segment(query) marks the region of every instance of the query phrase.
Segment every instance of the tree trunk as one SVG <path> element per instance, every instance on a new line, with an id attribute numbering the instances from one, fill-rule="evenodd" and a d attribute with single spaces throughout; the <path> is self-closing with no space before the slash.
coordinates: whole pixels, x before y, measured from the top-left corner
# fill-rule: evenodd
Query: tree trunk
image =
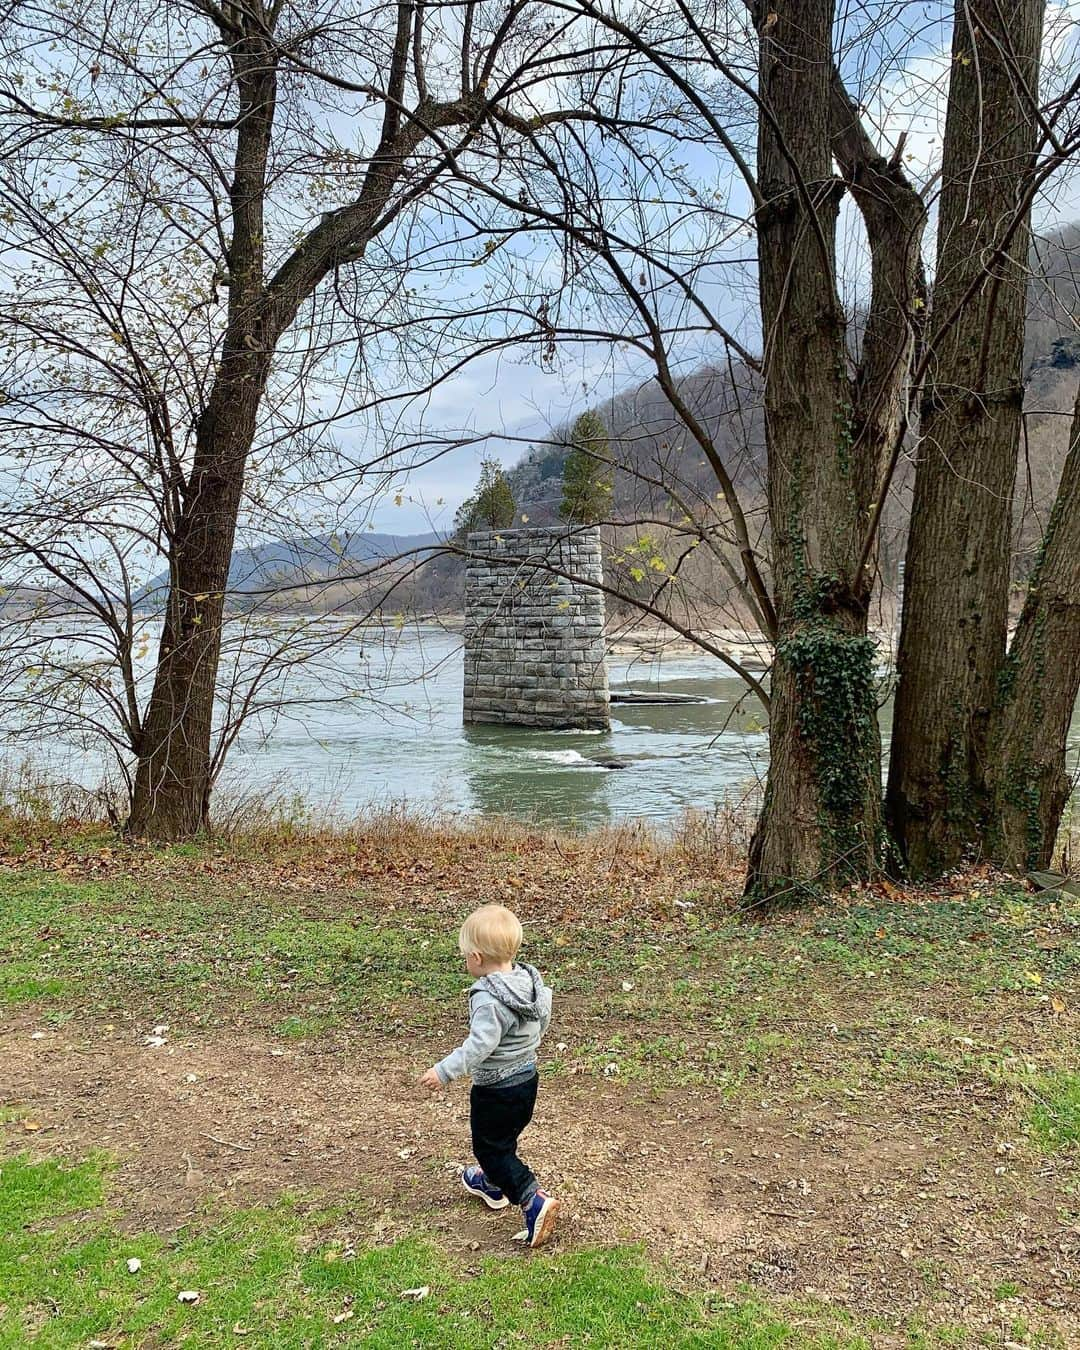
<path id="1" fill-rule="evenodd" d="M 759 183 L 765 200 L 758 213 L 760 293 L 765 345 L 765 416 L 773 578 L 778 634 L 772 680 L 769 770 L 763 809 L 751 848 L 747 893 L 763 898 L 823 889 L 873 871 L 878 856 L 880 813 L 880 746 L 876 719 L 873 647 L 866 635 L 868 588 L 855 574 L 861 541 L 857 475 L 852 456 L 852 394 L 846 371 L 843 318 L 835 284 L 835 226 L 842 185 L 831 173 L 832 0 L 784 1 L 759 9 L 760 57 Z"/>
<path id="2" fill-rule="evenodd" d="M 1072 785 L 1066 770 L 1065 746 L 1080 687 L 1080 392 L 1078 388 L 1069 449 L 1040 559 L 1033 575 L 1000 682 L 999 699 L 994 718 L 992 744 L 992 809 L 988 834 L 994 858 L 1012 870 L 1049 866 L 1061 819 Z"/>
<path id="3" fill-rule="evenodd" d="M 282 329 L 269 323 L 264 284 L 264 210 L 268 156 L 276 106 L 276 56 L 263 28 L 252 18 L 253 32 L 232 48 L 240 117 L 229 196 L 232 210 L 232 236 L 228 250 L 229 312 L 221 359 L 208 400 L 197 424 L 193 465 L 182 492 L 182 511 L 171 530 L 169 590 L 154 685 L 143 726 L 128 831 L 167 841 L 191 836 L 205 826 L 210 792 L 211 738 L 225 596 L 247 460 L 254 439 L 258 412 L 268 377 L 273 349 Z"/>
<path id="4" fill-rule="evenodd" d="M 1030 212 L 1022 205 L 1035 151 L 1037 86 L 1044 0 L 1019 0 L 1005 8 L 993 0 L 965 0 L 956 7 L 939 215 L 937 268 L 930 328 L 930 350 L 907 560 L 887 809 L 891 829 L 912 876 L 938 875 L 980 848 L 987 803 L 988 731 L 1007 634 L 1011 508 L 1021 422 L 1024 307 Z"/>
<path id="5" fill-rule="evenodd" d="M 153 690 L 144 723 L 128 831 L 163 840 L 185 839 L 205 827 L 209 800 L 212 726 L 225 599 L 246 462 L 255 434 L 257 412 L 270 364 L 261 353 L 237 352 L 225 360 L 197 432 L 195 461 L 171 547 L 169 591 Z"/>

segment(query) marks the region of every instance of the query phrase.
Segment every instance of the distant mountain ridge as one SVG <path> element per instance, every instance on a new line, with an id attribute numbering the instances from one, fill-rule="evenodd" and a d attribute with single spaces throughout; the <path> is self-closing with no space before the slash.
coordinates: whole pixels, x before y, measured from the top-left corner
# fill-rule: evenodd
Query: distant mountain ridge
<path id="1" fill-rule="evenodd" d="M 236 550 L 231 559 L 228 583 L 229 592 L 237 595 L 252 594 L 272 589 L 277 584 L 285 586 L 324 581 L 362 566 L 438 545 L 446 536 L 434 532 L 406 535 L 358 531 L 338 532 L 268 541 Z M 141 594 L 140 600 L 159 600 L 168 583 L 168 573 L 162 572 L 150 581 Z"/>

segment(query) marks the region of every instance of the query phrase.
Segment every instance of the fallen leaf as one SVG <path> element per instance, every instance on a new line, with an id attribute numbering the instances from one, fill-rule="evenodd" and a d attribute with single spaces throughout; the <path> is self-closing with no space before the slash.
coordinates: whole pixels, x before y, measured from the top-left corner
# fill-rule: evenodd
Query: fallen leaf
<path id="1" fill-rule="evenodd" d="M 334 1324 L 340 1324 L 346 1322 L 354 1317 L 354 1310 L 350 1308 L 340 1313 L 333 1316 L 332 1320 Z"/>
<path id="2" fill-rule="evenodd" d="M 1023 973 L 1024 979 L 1033 986 L 1039 986 L 1044 982 L 1040 973 L 1026 969 Z"/>
<path id="3" fill-rule="evenodd" d="M 42 1126 L 37 1120 L 31 1119 L 24 1119 L 22 1123 L 23 1130 L 26 1132 L 37 1132 L 41 1130 Z"/>
<path id="4" fill-rule="evenodd" d="M 133 1274 L 138 1272 L 141 1268 L 141 1259 L 133 1257 L 128 1259 L 126 1264 L 129 1272 Z"/>
<path id="5" fill-rule="evenodd" d="M 411 1289 L 403 1290 L 399 1296 L 403 1299 L 410 1299 L 415 1301 L 419 1301 L 426 1298 L 430 1293 L 430 1287 L 426 1285 Z"/>
<path id="6" fill-rule="evenodd" d="M 1051 998 L 1051 1005 L 1052 1009 L 1055 1014 L 1060 1014 L 1066 1012 L 1066 1003 L 1061 999 L 1055 996 Z"/>
<path id="7" fill-rule="evenodd" d="M 198 1303 L 200 1299 L 200 1292 L 195 1290 L 183 1290 L 178 1293 L 177 1299 L 180 1303 L 188 1305 L 194 1305 Z"/>
<path id="8" fill-rule="evenodd" d="M 249 1335 L 252 1329 L 237 1322 L 232 1326 L 232 1333 L 237 1336 L 242 1337 Z"/>

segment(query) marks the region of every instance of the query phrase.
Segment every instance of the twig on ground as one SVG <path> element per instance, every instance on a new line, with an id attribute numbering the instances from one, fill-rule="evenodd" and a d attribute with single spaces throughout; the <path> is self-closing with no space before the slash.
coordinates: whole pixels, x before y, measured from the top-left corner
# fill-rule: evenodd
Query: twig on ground
<path id="1" fill-rule="evenodd" d="M 244 1151 L 256 1151 L 257 1146 L 238 1143 L 227 1140 L 208 1132 L 201 1132 L 202 1136 L 209 1139 L 218 1144 L 235 1150 Z"/>

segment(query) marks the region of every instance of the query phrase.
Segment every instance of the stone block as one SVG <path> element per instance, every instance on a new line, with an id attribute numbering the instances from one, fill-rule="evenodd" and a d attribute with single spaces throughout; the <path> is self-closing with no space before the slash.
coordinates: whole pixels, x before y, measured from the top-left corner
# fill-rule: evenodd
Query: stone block
<path id="1" fill-rule="evenodd" d="M 466 567 L 466 622 L 464 628 L 464 720 L 538 726 L 607 726 L 607 683 L 603 660 L 604 594 L 581 581 L 549 573 L 547 566 L 562 567 L 587 581 L 601 579 L 602 565 L 598 530 L 572 530 L 554 526 L 477 532 L 469 536 L 469 547 L 499 560 L 470 560 Z"/>

